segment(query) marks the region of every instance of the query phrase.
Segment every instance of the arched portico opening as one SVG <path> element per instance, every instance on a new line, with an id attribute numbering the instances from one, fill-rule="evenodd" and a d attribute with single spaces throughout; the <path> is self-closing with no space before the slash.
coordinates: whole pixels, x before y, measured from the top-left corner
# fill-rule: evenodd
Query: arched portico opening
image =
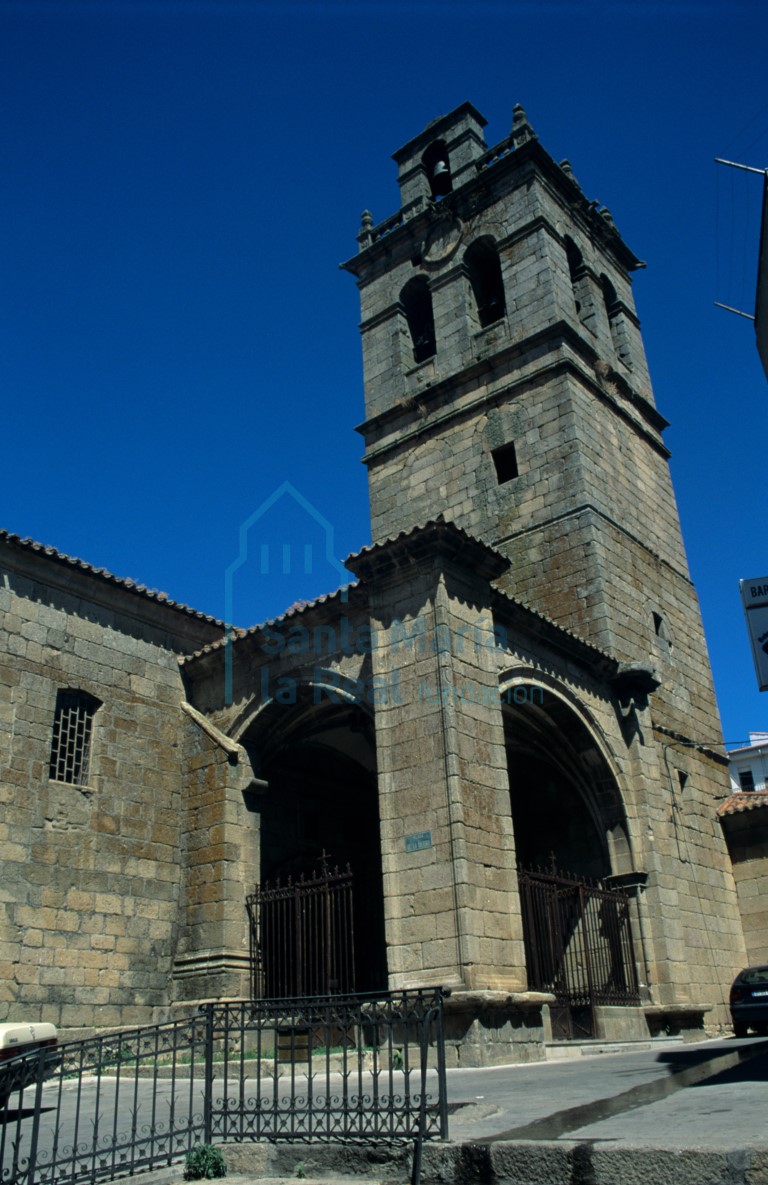
<path id="1" fill-rule="evenodd" d="M 553 993 L 556 999 L 549 1012 L 554 1037 L 594 1036 L 597 1032 L 597 1013 L 602 1008 L 600 1025 L 613 1007 L 639 1004 L 638 983 L 629 897 L 611 878 L 632 869 L 625 814 L 619 787 L 596 729 L 559 689 L 515 679 L 502 695 L 512 817 L 516 848 L 529 988 Z"/>
<path id="2" fill-rule="evenodd" d="M 595 732 L 581 713 L 553 688 L 534 682 L 516 680 L 503 690 L 502 699 L 511 805 L 518 865 L 526 866 L 554 864 L 561 869 L 597 880 L 632 868 L 623 800 L 605 752 Z"/>
<path id="3" fill-rule="evenodd" d="M 268 703 L 251 722 L 240 738 L 261 778 L 268 784 L 259 801 L 261 890 L 316 881 L 325 870 L 352 869 L 351 907 L 330 918 L 330 906 L 302 905 L 299 897 L 295 909 L 304 915 L 304 925 L 331 927 L 329 941 L 349 943 L 353 961 L 352 982 L 345 982 L 344 990 L 371 991 L 386 987 L 387 975 L 385 950 L 376 767 L 372 717 L 366 706 L 339 692 L 312 685 L 297 688 L 290 704 Z M 288 949 L 300 940 L 294 933 L 285 937 L 283 954 L 289 968 L 302 960 L 301 950 Z"/>

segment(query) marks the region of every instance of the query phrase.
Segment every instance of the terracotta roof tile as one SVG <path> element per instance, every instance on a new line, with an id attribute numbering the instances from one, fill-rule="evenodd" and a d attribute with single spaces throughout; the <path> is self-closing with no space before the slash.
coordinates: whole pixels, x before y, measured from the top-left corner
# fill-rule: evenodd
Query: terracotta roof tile
<path id="1" fill-rule="evenodd" d="M 283 614 L 247 628 L 232 627 L 231 636 L 234 641 L 239 641 L 245 638 L 256 634 L 265 629 L 272 629 L 283 624 L 293 618 L 299 617 L 321 605 L 327 604 L 347 593 L 359 587 L 357 581 L 343 586 L 331 593 L 323 594 L 311 601 L 298 601 L 287 609 Z M 207 654 L 216 652 L 224 647 L 230 638 L 226 637 L 208 644 L 193 653 L 179 658 L 180 665 Z"/>
<path id="2" fill-rule="evenodd" d="M 729 796 L 718 808 L 718 815 L 729 815 L 757 809 L 768 805 L 768 791 L 738 791 Z"/>
<path id="3" fill-rule="evenodd" d="M 127 590 L 151 601 L 162 604 L 186 615 L 224 629 L 224 623 L 215 618 L 169 598 L 166 593 L 149 588 L 130 579 L 116 576 L 103 567 L 96 567 L 84 561 L 61 552 L 54 548 L 40 543 L 30 538 L 24 538 L 16 534 L 0 529 L 0 542 L 5 542 L 14 547 L 38 554 L 57 563 L 79 570 L 110 584 Z"/>
<path id="4" fill-rule="evenodd" d="M 472 543 L 482 544 L 490 551 L 496 550 L 491 547 L 451 521 L 446 519 L 441 514 L 435 518 L 401 531 L 397 534 L 374 542 L 351 554 L 347 559 L 353 561 L 359 558 L 373 554 L 397 542 L 403 541 L 436 527 L 448 527 L 459 536 Z"/>
<path id="5" fill-rule="evenodd" d="M 367 546 L 348 557 L 348 562 L 374 554 L 380 549 L 405 540 L 436 526 L 446 526 L 470 543 L 485 547 L 487 551 L 502 555 L 496 548 L 468 532 L 440 514 L 438 517 Z M 523 610 L 553 630 L 568 638 L 578 645 L 591 651 L 602 660 L 616 663 L 615 657 L 584 639 L 579 635 L 556 622 L 545 614 L 515 596 L 496 589 L 495 596 L 500 602 L 509 604 Z"/>
<path id="6" fill-rule="evenodd" d="M 614 656 L 582 638 L 580 635 L 560 624 L 539 610 L 533 608 L 519 598 L 495 589 L 494 597 L 501 604 L 506 602 L 524 611 L 532 617 L 540 621 L 552 630 L 566 637 L 584 649 L 589 650 L 601 660 L 615 664 L 617 660 Z"/>

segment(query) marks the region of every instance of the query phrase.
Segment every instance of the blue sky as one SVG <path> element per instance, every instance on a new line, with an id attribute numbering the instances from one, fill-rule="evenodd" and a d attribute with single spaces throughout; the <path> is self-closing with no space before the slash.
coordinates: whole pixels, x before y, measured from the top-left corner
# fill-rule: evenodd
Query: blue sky
<path id="1" fill-rule="evenodd" d="M 0 92 L 3 182 L 0 191 L 0 370 L 3 444 L 0 471 L 0 525 L 147 585 L 216 616 L 225 615 L 225 572 L 238 557 L 239 528 L 285 481 L 312 503 L 340 558 L 369 542 L 362 440 L 352 429 L 363 419 L 357 292 L 337 263 L 354 254 L 361 210 L 381 220 L 399 206 L 393 152 L 432 119 L 468 99 L 487 117 L 489 145 L 508 134 L 514 104 L 521 101 L 544 146 L 557 160 L 567 156 L 587 195 L 608 206 L 627 243 L 649 266 L 634 281 L 658 407 L 671 423 L 667 437 L 691 569 L 699 591 L 727 740 L 768 727 L 768 697 L 757 692 L 738 595 L 738 578 L 768 574 L 765 478 L 768 391 L 749 323 L 713 307 L 716 299 L 752 311 L 760 178 L 715 167 L 716 154 L 761 167 L 768 165 L 767 10 L 755 1 L 635 3 L 292 3 L 179 0 L 0 0 Z M 233 605 L 238 622 L 246 625 L 338 584 L 334 570 L 255 580 Z M 298 504 L 284 501 L 286 531 Z"/>

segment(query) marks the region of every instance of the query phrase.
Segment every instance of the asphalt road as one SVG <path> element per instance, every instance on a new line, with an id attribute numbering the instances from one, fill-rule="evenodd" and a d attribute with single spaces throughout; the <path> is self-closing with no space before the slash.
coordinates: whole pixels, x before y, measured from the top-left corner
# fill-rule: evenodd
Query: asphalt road
<path id="1" fill-rule="evenodd" d="M 670 1148 L 744 1146 L 768 1142 L 764 1124 L 768 1110 L 768 1041 L 727 1039 L 691 1044 L 671 1044 L 641 1052 L 585 1056 L 561 1061 L 489 1069 L 448 1071 L 448 1094 L 451 1106 L 450 1137 L 452 1142 L 515 1140 L 610 1140 L 629 1145 L 662 1145 Z"/>

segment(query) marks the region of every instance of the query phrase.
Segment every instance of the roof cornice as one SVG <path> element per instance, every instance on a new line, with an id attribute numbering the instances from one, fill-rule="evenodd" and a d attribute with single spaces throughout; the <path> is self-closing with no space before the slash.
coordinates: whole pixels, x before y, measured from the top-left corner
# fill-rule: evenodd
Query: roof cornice
<path id="1" fill-rule="evenodd" d="M 11 553 L 49 565 L 52 569 L 84 576 L 98 585 L 109 586 L 178 614 L 221 630 L 225 629 L 224 622 L 171 599 L 166 593 L 152 589 L 129 578 L 118 577 L 103 567 L 98 568 L 76 557 L 71 556 L 27 537 L 22 537 L 9 531 L 0 529 L 0 545 L 5 545 Z"/>

